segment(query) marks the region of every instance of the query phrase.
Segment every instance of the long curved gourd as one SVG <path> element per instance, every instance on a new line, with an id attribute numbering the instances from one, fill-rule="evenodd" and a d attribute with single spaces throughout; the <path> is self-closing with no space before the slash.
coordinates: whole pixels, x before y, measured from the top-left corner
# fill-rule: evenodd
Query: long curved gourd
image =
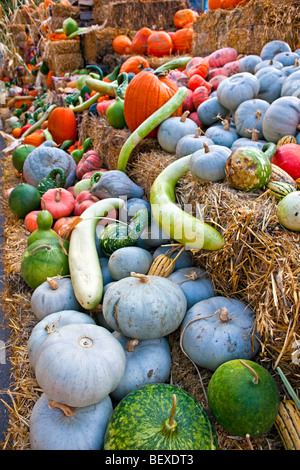
<path id="1" fill-rule="evenodd" d="M 189 171 L 189 162 L 192 155 L 188 155 L 177 160 L 166 167 L 155 180 L 152 186 L 150 194 L 150 200 L 152 213 L 155 220 L 161 229 L 173 239 L 185 246 L 191 249 L 204 249 L 213 251 L 222 248 L 224 242 L 222 237 L 216 229 L 181 209 L 176 203 L 175 196 L 175 186 L 180 178 Z"/>
<path id="2" fill-rule="evenodd" d="M 73 229 L 70 240 L 69 249 L 69 266 L 74 293 L 78 301 L 83 308 L 89 310 L 94 308 L 101 302 L 103 291 L 103 279 L 96 246 L 95 237 L 96 224 L 111 211 L 114 209 L 119 209 L 124 206 L 124 201 L 120 198 L 108 198 L 96 202 L 85 210 L 80 217 L 82 219 Z"/>
<path id="3" fill-rule="evenodd" d="M 187 64 L 191 61 L 193 57 L 189 56 L 185 57 L 180 57 L 172 60 L 160 66 L 155 70 L 155 74 L 157 74 L 161 72 L 163 72 L 180 68 L 185 68 Z"/>
<path id="4" fill-rule="evenodd" d="M 133 150 L 140 141 L 145 137 L 160 124 L 174 113 L 183 102 L 187 94 L 187 87 L 180 87 L 172 97 L 162 106 L 150 116 L 133 132 L 130 135 L 122 147 L 119 155 L 117 169 L 121 171 L 125 172 L 128 160 Z"/>
<path id="5" fill-rule="evenodd" d="M 90 89 L 103 94 L 104 95 L 108 95 L 112 97 L 115 97 L 119 85 L 118 85 L 117 81 L 112 82 L 108 82 L 101 80 L 89 77 L 87 77 L 85 81 L 85 83 Z"/>

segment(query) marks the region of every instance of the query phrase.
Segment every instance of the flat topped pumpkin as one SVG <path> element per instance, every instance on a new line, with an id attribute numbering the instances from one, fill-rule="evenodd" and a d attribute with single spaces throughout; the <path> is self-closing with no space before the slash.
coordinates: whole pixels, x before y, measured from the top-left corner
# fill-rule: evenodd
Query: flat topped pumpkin
<path id="1" fill-rule="evenodd" d="M 127 88 L 124 103 L 124 115 L 126 123 L 131 132 L 138 128 L 145 120 L 161 107 L 175 94 L 178 88 L 175 82 L 164 75 L 155 74 L 153 71 L 144 70 L 134 77 L 130 82 Z M 180 106 L 172 116 L 181 116 L 182 112 L 182 106 Z M 147 137 L 156 137 L 157 133 L 157 129 L 154 129 Z"/>

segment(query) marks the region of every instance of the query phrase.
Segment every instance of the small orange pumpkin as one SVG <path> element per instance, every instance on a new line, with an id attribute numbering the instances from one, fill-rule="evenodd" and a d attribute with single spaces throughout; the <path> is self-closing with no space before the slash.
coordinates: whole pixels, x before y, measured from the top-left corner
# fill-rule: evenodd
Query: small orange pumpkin
<path id="1" fill-rule="evenodd" d="M 74 223 L 77 219 L 81 220 L 76 216 L 68 216 L 66 217 L 61 217 L 57 219 L 53 227 L 53 230 L 61 237 L 65 239 L 69 240 Z"/>
<path id="2" fill-rule="evenodd" d="M 124 62 L 121 66 L 120 70 L 120 74 L 124 72 L 127 73 L 133 73 L 137 75 L 139 73 L 144 69 L 147 68 L 151 68 L 147 59 L 141 56 L 137 55 L 134 56 L 130 57 L 124 61 Z"/>
<path id="3" fill-rule="evenodd" d="M 51 89 L 53 88 L 52 77 L 55 76 L 55 72 L 54 70 L 50 70 L 47 75 L 47 76 L 46 82 L 47 88 Z"/>
<path id="4" fill-rule="evenodd" d="M 131 45 L 131 41 L 129 37 L 125 35 L 119 35 L 114 38 L 112 45 L 114 52 L 121 55 L 129 54 L 130 53 Z"/>
<path id="5" fill-rule="evenodd" d="M 173 47 L 173 42 L 170 36 L 167 32 L 163 31 L 158 31 L 153 33 L 148 37 L 147 44 L 147 52 L 149 56 L 160 57 L 168 55 L 171 55 Z"/>
<path id="6" fill-rule="evenodd" d="M 199 16 L 197 12 L 194 10 L 190 9 L 186 8 L 188 9 L 183 9 L 179 10 L 174 14 L 173 21 L 175 28 L 179 29 L 183 28 L 188 24 L 190 24 L 194 23 Z"/>
<path id="7" fill-rule="evenodd" d="M 131 54 L 140 55 L 146 55 L 148 46 L 147 43 L 148 38 L 153 32 L 150 28 L 146 27 L 144 27 L 137 31 L 137 32 L 133 38 L 131 45 L 131 49 L 130 52 Z"/>
<path id="8" fill-rule="evenodd" d="M 72 109 L 67 107 L 55 107 L 52 111 L 48 119 L 48 129 L 53 138 L 54 142 L 57 144 L 62 144 L 66 140 L 77 140 L 77 124 L 75 115 Z"/>
<path id="9" fill-rule="evenodd" d="M 173 37 L 173 51 L 180 54 L 187 53 L 191 52 L 193 40 L 194 29 L 191 27 L 188 28 L 178 29 L 175 33 Z"/>
<path id="10" fill-rule="evenodd" d="M 23 141 L 23 144 L 32 145 L 36 147 L 39 147 L 46 139 L 43 133 L 43 131 L 42 129 L 38 129 L 25 137 Z"/>
<path id="11" fill-rule="evenodd" d="M 75 200 L 73 196 L 67 189 L 63 188 L 51 188 L 46 191 L 43 195 L 41 202 L 42 209 L 47 209 L 51 214 L 54 219 L 58 219 L 62 217 L 71 215 L 74 209 L 75 204 Z"/>

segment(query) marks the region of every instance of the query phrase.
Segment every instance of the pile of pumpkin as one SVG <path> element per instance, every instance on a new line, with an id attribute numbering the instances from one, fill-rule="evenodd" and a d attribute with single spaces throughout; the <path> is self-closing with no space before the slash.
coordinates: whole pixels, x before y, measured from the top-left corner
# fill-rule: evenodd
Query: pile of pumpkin
<path id="1" fill-rule="evenodd" d="M 122 55 L 141 55 L 155 57 L 161 57 L 173 54 L 177 55 L 191 52 L 193 40 L 193 24 L 200 15 L 195 10 L 189 9 L 177 10 L 173 18 L 173 23 L 176 30 L 172 31 L 154 30 L 147 27 L 143 27 L 136 32 L 132 40 L 127 35 L 123 34 L 117 35 L 112 42 L 112 46 L 115 53 Z"/>
<path id="2" fill-rule="evenodd" d="M 214 91 L 196 109 L 199 122 L 191 119 L 181 110 L 189 88 L 151 70 L 138 71 L 124 87 L 125 76 L 106 81 L 84 74 L 80 87 L 95 87 L 96 94 L 87 96 L 80 104 L 61 107 L 50 105 L 38 120 L 22 134 L 31 138 L 38 129 L 43 143 L 24 142 L 14 150 L 12 161 L 15 168 L 25 180 L 8 192 L 8 201 L 12 212 L 28 222 L 27 228 L 31 231 L 21 265 L 22 277 L 32 289 L 32 310 L 39 321 L 33 330 L 28 345 L 28 354 L 39 385 L 44 392 L 32 411 L 30 429 L 32 449 L 217 449 L 217 436 L 207 413 L 197 400 L 180 388 L 166 384 L 170 373 L 171 360 L 167 337 L 180 328 L 182 349 L 194 363 L 213 372 L 208 388 L 208 403 L 214 419 L 233 436 L 254 437 L 267 432 L 276 421 L 279 403 L 279 393 L 273 377 L 254 360 L 259 348 L 259 336 L 255 330 L 255 314 L 238 300 L 216 296 L 209 276 L 202 269 L 194 267 L 190 248 L 222 249 L 222 237 L 215 229 L 176 207 L 174 189 L 179 178 L 189 170 L 200 181 L 220 181 L 226 176 L 237 189 L 249 191 L 268 186 L 275 166 L 270 159 L 277 157 L 279 186 L 270 188 L 275 196 L 288 190 L 281 178 L 286 178 L 293 190 L 287 197 L 294 194 L 295 178 L 282 170 L 279 158 L 282 152 L 300 151 L 297 142 L 276 147 L 281 137 L 296 138 L 300 112 L 299 98 L 290 94 L 280 95 L 297 76 L 296 65 L 275 67 L 277 60 L 263 57 L 264 52 L 273 53 L 287 44 L 280 42 L 266 44 L 262 57 L 253 56 L 237 59 L 237 53 L 231 49 L 217 51 L 208 58 L 183 58 L 171 63 L 171 68 L 180 63 L 182 72 L 189 66 L 199 71 L 196 75 L 205 80 L 214 67 L 219 81 Z M 111 86 L 124 102 L 124 115 L 131 134 L 121 150 L 117 170 L 103 170 L 100 155 L 88 147 L 93 143 L 88 138 L 80 148 L 72 148 L 77 138 L 76 112 L 96 112 L 104 86 Z M 150 204 L 144 198 L 144 191 L 125 174 L 127 162 L 133 149 L 141 139 L 149 135 L 157 139 L 162 148 L 177 156 L 176 161 L 164 169 L 152 186 Z M 256 96 L 262 89 L 255 67 L 265 61 L 264 76 L 283 77 L 279 97 L 264 101 Z M 147 93 L 137 92 L 137 83 L 161 95 L 160 107 L 150 112 L 141 101 L 147 99 Z M 251 140 L 236 130 L 238 121 L 247 129 L 261 131 L 264 138 Z M 79 199 L 75 214 L 75 199 L 86 194 L 88 203 L 84 207 Z M 101 306 L 96 322 L 89 313 Z M 284 58 L 299 54 L 285 50 Z M 66 228 L 58 229 L 56 224 L 61 219 Z M 240 106 L 246 106 L 246 115 L 239 114 Z M 207 129 L 202 137 L 198 129 Z M 243 174 L 238 172 L 243 162 Z"/>

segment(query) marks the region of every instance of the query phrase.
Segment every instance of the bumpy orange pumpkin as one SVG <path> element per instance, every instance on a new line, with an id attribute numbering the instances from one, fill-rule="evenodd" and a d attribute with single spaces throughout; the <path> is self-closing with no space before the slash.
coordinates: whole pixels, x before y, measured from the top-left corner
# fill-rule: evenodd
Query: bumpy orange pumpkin
<path id="1" fill-rule="evenodd" d="M 67 107 L 56 107 L 51 113 L 48 119 L 48 129 L 52 136 L 55 143 L 62 144 L 66 140 L 77 140 L 77 127 L 76 118 L 73 110 Z"/>
<path id="2" fill-rule="evenodd" d="M 168 33 L 163 31 L 158 31 L 152 33 L 148 38 L 147 44 L 148 46 L 147 51 L 149 56 L 160 57 L 172 54 L 173 44 L 172 39 Z"/>
<path id="3" fill-rule="evenodd" d="M 185 53 L 189 53 L 192 49 L 193 37 L 194 31 L 192 27 L 187 28 L 179 29 L 175 32 L 175 33 L 173 37 L 173 52 L 181 54 Z"/>
<path id="4" fill-rule="evenodd" d="M 127 88 L 124 101 L 124 115 L 126 123 L 131 132 L 132 132 L 151 115 L 168 101 L 176 92 L 178 88 L 175 82 L 164 75 L 156 74 L 154 72 L 145 70 L 134 77 L 130 82 Z M 172 116 L 182 116 L 182 106 L 180 106 Z M 157 134 L 157 128 L 148 135 L 148 137 L 155 137 Z"/>
<path id="5" fill-rule="evenodd" d="M 112 45 L 114 52 L 121 55 L 129 54 L 130 53 L 131 45 L 131 41 L 129 37 L 125 35 L 119 35 L 114 38 Z"/>
<path id="6" fill-rule="evenodd" d="M 196 11 L 186 8 L 188 9 L 183 9 L 179 10 L 174 14 L 173 21 L 174 26 L 179 29 L 184 28 L 187 24 L 191 24 L 195 22 L 199 15 Z"/>
<path id="7" fill-rule="evenodd" d="M 30 145 L 32 145 L 36 147 L 39 147 L 46 139 L 43 133 L 43 130 L 41 129 L 37 129 L 37 130 L 26 136 L 23 141 L 23 144 Z"/>

